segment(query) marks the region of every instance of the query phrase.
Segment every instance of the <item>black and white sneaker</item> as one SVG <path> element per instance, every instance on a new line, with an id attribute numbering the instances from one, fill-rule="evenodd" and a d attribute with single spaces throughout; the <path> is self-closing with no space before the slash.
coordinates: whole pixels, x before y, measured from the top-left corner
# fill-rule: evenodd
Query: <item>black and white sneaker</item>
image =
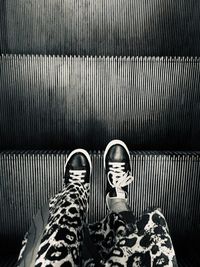
<path id="1" fill-rule="evenodd" d="M 128 194 L 128 185 L 132 182 L 134 178 L 131 175 L 130 153 L 127 147 L 123 141 L 119 140 L 112 140 L 107 146 L 104 153 L 104 166 L 106 174 L 107 179 L 106 200 L 107 206 L 109 210 L 109 198 L 119 198 L 127 200 Z"/>
<path id="2" fill-rule="evenodd" d="M 64 182 L 65 186 L 69 184 L 70 183 L 78 182 L 84 185 L 88 185 L 89 183 L 90 178 L 92 169 L 92 165 L 90 156 L 88 152 L 86 150 L 82 149 L 76 149 L 71 152 L 68 157 L 64 167 Z"/>

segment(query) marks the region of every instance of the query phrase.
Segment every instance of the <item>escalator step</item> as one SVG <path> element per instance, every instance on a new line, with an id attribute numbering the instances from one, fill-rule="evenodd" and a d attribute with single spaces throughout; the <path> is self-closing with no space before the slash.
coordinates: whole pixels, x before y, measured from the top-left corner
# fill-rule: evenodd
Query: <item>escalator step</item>
<path id="1" fill-rule="evenodd" d="M 0 61 L 1 76 L 0 83 L 0 149 L 66 149 L 71 149 L 81 146 L 89 150 L 103 149 L 110 140 L 116 138 L 124 140 L 128 145 L 130 149 L 147 150 L 200 150 L 200 140 L 199 136 L 200 130 L 200 92 L 199 88 L 200 78 L 200 60 L 187 58 L 174 59 L 170 58 L 142 58 L 68 57 L 26 56 L 1 56 Z"/>
<path id="2" fill-rule="evenodd" d="M 52 1 L 38 0 L 19 0 L 11 1 L 5 0 L 1 2 L 0 17 L 0 38 L 1 40 L 0 53 L 25 54 L 53 54 L 94 55 L 135 56 L 139 55 L 148 56 L 156 55 L 171 56 L 177 55 L 200 56 L 200 48 L 199 44 L 200 40 L 200 2 L 194 0 L 190 1 L 156 0 L 152 1 L 138 0 L 91 0 L 71 1 L 56 0 Z"/>

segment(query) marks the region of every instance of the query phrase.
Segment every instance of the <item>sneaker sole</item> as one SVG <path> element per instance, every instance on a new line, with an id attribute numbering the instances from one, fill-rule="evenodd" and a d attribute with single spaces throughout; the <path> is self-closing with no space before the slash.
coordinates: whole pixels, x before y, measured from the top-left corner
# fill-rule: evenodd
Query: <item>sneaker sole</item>
<path id="1" fill-rule="evenodd" d="M 91 159 L 89 154 L 86 150 L 82 149 L 76 149 L 72 151 L 67 158 L 67 159 L 64 166 L 64 172 L 65 170 L 65 169 L 71 157 L 75 154 L 80 153 L 84 155 L 87 159 L 89 163 L 90 167 L 90 175 L 91 177 L 92 169 L 92 164 Z"/>
<path id="2" fill-rule="evenodd" d="M 104 150 L 104 155 L 103 159 L 104 163 L 104 170 L 105 168 L 106 163 L 105 165 L 105 159 L 109 149 L 114 145 L 120 145 L 125 149 L 128 154 L 129 158 L 129 160 L 131 160 L 130 153 L 127 146 L 126 145 L 123 141 L 119 140 L 115 139 L 117 140 L 114 140 L 110 141 L 106 147 L 105 152 Z"/>

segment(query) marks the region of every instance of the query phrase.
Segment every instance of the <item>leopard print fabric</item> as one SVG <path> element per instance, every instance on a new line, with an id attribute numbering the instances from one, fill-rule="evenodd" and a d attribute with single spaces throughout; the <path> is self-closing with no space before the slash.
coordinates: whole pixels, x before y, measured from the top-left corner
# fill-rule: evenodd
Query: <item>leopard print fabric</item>
<path id="1" fill-rule="evenodd" d="M 83 186 L 82 184 L 78 183 L 73 183 L 63 188 L 63 190 L 50 200 L 49 205 L 49 216 L 47 225 L 45 227 L 40 244 L 38 250 L 37 255 L 34 266 L 40 267 L 47 266 L 80 266 L 80 260 L 82 257 L 83 227 L 86 217 L 88 206 L 89 186 L 87 185 Z M 28 233 L 26 233 L 22 248 L 19 256 L 17 266 L 21 267 L 22 260 L 24 255 L 23 254 L 26 248 L 28 241 Z M 32 263 L 28 264 L 32 266 Z"/>
<path id="2" fill-rule="evenodd" d="M 49 208 L 50 214 L 49 221 L 45 229 L 41 242 L 37 256 L 35 264 L 36 267 L 53 266 L 79 266 L 82 255 L 81 255 L 83 239 L 83 225 L 85 221 L 86 216 L 86 212 L 88 205 L 88 196 L 89 188 L 86 189 L 80 184 L 73 183 L 75 184 L 71 184 L 55 197 L 51 199 Z"/>
<path id="3" fill-rule="evenodd" d="M 42 237 L 35 261 L 35 267 L 68 267 L 75 266 L 94 267 L 96 263 L 95 258 L 101 258 L 101 266 L 111 266 L 115 267 L 119 266 L 152 267 L 156 266 L 161 267 L 167 266 L 172 267 L 178 266 L 177 264 L 174 250 L 165 219 L 160 210 L 156 209 L 145 213 L 140 220 L 136 221 L 131 224 L 127 224 L 125 219 L 121 214 L 109 213 L 102 221 L 87 225 L 87 234 L 84 230 L 86 217 L 86 213 L 88 208 L 88 198 L 89 188 L 84 187 L 78 183 L 74 183 L 65 188 L 58 194 L 50 200 L 49 207 L 49 218 Z M 89 235 L 89 239 L 93 245 L 87 249 L 88 244 L 86 240 L 85 244 L 86 235 Z M 25 240 L 24 245 L 21 250 L 19 260 L 23 257 L 24 246 L 26 246 L 27 240 Z M 94 251 L 98 256 L 94 257 Z"/>
<path id="4" fill-rule="evenodd" d="M 122 267 L 122 266 L 159 267 L 169 266 L 170 267 L 178 267 L 174 250 L 165 218 L 159 209 L 155 209 L 144 214 L 140 219 L 130 226 L 126 222 L 120 214 L 110 213 L 105 219 L 99 223 L 89 225 L 90 233 L 90 237 L 101 255 L 105 266 Z M 89 261 L 86 266 L 90 266 Z"/>

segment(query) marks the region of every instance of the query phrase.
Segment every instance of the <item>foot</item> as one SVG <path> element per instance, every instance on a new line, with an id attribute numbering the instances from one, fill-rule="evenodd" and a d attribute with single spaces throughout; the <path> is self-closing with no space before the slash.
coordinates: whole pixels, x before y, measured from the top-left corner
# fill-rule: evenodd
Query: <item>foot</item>
<path id="1" fill-rule="evenodd" d="M 115 200 L 123 202 L 127 202 L 128 192 L 128 186 L 133 180 L 133 176 L 132 178 L 131 174 L 130 153 L 125 143 L 119 140 L 112 140 L 107 146 L 104 153 L 104 166 L 106 174 L 107 179 L 106 200 L 107 206 L 110 211 L 112 202 L 113 199 L 115 203 Z"/>
<path id="2" fill-rule="evenodd" d="M 89 184 L 90 177 L 91 175 L 92 165 L 89 153 L 86 150 L 82 149 L 76 149 L 70 153 L 65 164 L 64 169 L 64 180 L 65 186 L 66 186 L 71 183 L 77 182 L 83 184 L 86 188 Z"/>

